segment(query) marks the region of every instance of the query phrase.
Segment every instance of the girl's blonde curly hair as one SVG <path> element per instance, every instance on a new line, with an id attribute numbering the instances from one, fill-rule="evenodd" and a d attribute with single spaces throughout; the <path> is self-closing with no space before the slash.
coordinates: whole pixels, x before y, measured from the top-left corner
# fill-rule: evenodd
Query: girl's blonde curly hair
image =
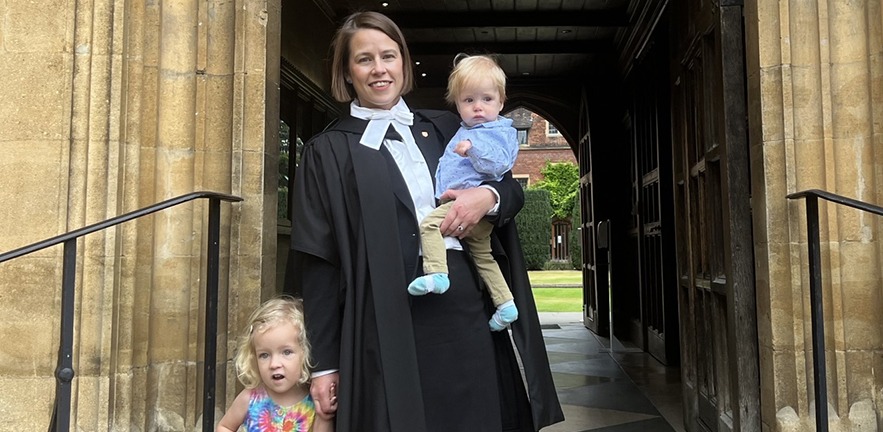
<path id="1" fill-rule="evenodd" d="M 311 363 L 310 359 L 311 349 L 306 333 L 302 301 L 289 296 L 282 296 L 266 301 L 251 314 L 244 335 L 240 338 L 234 360 L 234 364 L 240 381 L 246 388 L 251 389 L 257 387 L 261 381 L 254 346 L 254 335 L 258 332 L 262 332 L 283 322 L 290 322 L 297 331 L 297 342 L 303 351 L 303 361 L 299 383 L 304 384 L 309 381 Z"/>

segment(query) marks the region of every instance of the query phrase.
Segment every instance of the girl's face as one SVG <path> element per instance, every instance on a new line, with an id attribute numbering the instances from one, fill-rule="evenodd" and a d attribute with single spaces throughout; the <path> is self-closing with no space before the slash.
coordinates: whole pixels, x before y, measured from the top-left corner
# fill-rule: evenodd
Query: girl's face
<path id="1" fill-rule="evenodd" d="M 404 78 L 402 56 L 398 44 L 381 31 L 370 29 L 361 29 L 355 33 L 350 41 L 347 80 L 351 80 L 361 106 L 368 108 L 390 109 L 397 103 L 401 95 Z"/>
<path id="2" fill-rule="evenodd" d="M 502 108 L 502 102 L 499 90 L 490 78 L 482 78 L 462 88 L 456 100 L 457 108 L 461 118 L 466 125 L 470 127 L 483 123 L 497 120 L 499 113 Z"/>
<path id="3" fill-rule="evenodd" d="M 270 327 L 256 332 L 253 337 L 253 344 L 257 363 L 261 379 L 269 395 L 280 405 L 290 405 L 296 403 L 299 399 L 297 392 L 289 392 L 294 388 L 300 389 L 299 383 L 304 360 L 303 351 L 299 343 L 299 333 L 297 329 L 292 323 L 285 321 L 274 324 Z"/>

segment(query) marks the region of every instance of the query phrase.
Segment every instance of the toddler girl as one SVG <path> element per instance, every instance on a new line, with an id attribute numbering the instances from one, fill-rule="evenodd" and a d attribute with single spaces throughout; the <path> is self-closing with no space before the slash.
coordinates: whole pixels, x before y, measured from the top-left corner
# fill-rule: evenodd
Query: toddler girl
<path id="1" fill-rule="evenodd" d="M 305 330 L 302 302 L 289 296 L 268 300 L 252 313 L 244 337 L 240 342 L 234 362 L 239 378 L 245 388 L 236 398 L 216 428 L 216 432 L 234 432 L 244 425 L 247 432 L 287 431 L 298 432 L 330 432 L 333 428 L 330 421 L 319 418 L 316 414 L 315 405 L 309 393 L 309 365 L 310 347 Z"/>

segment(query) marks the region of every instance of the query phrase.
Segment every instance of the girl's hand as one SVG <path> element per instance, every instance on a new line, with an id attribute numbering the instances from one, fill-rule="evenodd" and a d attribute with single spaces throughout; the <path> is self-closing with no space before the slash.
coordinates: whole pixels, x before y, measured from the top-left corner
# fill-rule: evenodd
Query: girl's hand
<path id="1" fill-rule="evenodd" d="M 330 420 L 335 416 L 337 409 L 337 388 L 339 380 L 339 373 L 336 372 L 316 377 L 311 380 L 310 393 L 314 401 L 316 408 L 317 416 L 325 420 Z"/>
<path id="2" fill-rule="evenodd" d="M 448 190 L 440 197 L 442 201 L 454 199 L 454 203 L 440 226 L 440 232 L 445 236 L 453 236 L 461 239 L 469 235 L 472 229 L 496 204 L 496 197 L 494 193 L 486 188 L 477 187 L 463 190 Z"/>

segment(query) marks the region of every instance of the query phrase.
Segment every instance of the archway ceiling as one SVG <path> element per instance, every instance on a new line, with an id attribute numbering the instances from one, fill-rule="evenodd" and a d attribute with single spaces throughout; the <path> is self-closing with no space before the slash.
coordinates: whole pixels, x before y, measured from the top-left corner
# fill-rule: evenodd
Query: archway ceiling
<path id="1" fill-rule="evenodd" d="M 375 10 L 387 14 L 401 27 L 409 44 L 413 59 L 421 63 L 415 67 L 418 88 L 444 88 L 454 56 L 458 53 L 494 53 L 509 78 L 508 89 L 510 101 L 522 100 L 548 114 L 562 113 L 565 118 L 550 118 L 568 137 L 573 146 L 577 133 L 577 118 L 582 85 L 593 77 L 598 70 L 610 70 L 616 68 L 618 53 L 628 41 L 630 16 L 629 0 L 385 0 L 388 6 L 382 6 L 383 0 L 313 0 L 330 15 L 340 20 L 354 10 Z M 438 108 L 446 107 L 440 99 Z"/>

